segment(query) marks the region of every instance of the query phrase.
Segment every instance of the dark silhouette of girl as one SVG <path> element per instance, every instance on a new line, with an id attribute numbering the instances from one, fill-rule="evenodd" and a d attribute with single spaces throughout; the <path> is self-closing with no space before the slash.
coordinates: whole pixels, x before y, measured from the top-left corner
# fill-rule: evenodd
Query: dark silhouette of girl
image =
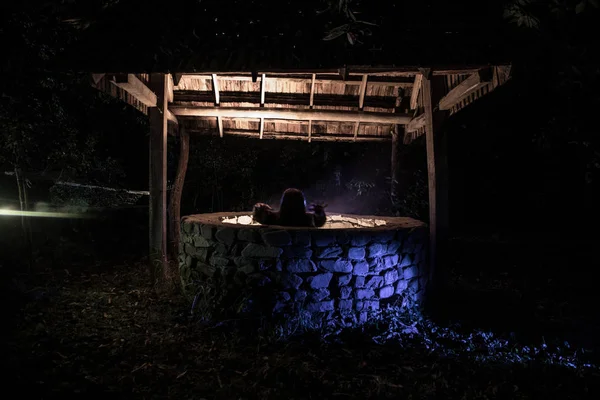
<path id="1" fill-rule="evenodd" d="M 324 209 L 327 205 L 312 204 L 310 210 L 312 212 L 307 212 L 306 205 L 306 200 L 301 190 L 290 188 L 284 191 L 281 199 L 279 211 L 275 211 L 268 205 L 264 203 L 256 203 L 253 210 L 253 217 L 255 221 L 265 225 L 273 225 L 303 227 L 320 227 L 324 225 L 326 220 Z"/>

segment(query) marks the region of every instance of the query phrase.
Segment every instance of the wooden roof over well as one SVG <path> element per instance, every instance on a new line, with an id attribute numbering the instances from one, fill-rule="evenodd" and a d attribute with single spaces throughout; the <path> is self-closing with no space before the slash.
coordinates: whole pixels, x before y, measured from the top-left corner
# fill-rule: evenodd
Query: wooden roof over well
<path id="1" fill-rule="evenodd" d="M 336 69 L 305 71 L 262 71 L 253 73 L 235 72 L 214 72 L 169 74 L 167 92 L 170 127 L 185 128 L 190 134 L 315 141 L 385 141 L 391 139 L 394 124 L 405 125 L 405 141 L 409 142 L 424 133 L 423 102 L 420 88 L 423 74 L 444 75 L 445 93 L 438 106 L 453 114 L 505 83 L 510 77 L 510 65 L 492 66 L 444 67 L 437 68 L 399 67 L 347 67 Z M 149 106 L 156 105 L 156 95 L 152 92 L 148 74 L 108 74 L 93 74 L 95 87 L 123 100 L 147 114 Z"/>

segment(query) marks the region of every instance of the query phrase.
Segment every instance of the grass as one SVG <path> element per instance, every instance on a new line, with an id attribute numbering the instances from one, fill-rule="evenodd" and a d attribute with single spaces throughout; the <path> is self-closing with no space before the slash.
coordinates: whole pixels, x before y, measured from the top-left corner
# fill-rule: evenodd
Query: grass
<path id="1" fill-rule="evenodd" d="M 378 324 L 333 335 L 304 334 L 285 339 L 270 331 L 252 330 L 242 321 L 224 321 L 219 324 L 204 324 L 189 315 L 191 305 L 183 296 L 159 297 L 150 288 L 150 276 L 144 260 L 121 263 L 64 263 L 62 268 L 40 268 L 36 274 L 16 276 L 2 293 L 5 308 L 1 364 L 4 380 L 23 398 L 44 398 L 82 393 L 89 397 L 205 399 L 346 399 L 387 398 L 428 399 L 557 398 L 566 399 L 597 398 L 600 380 L 595 339 L 594 311 L 588 299 L 568 301 L 578 285 L 586 286 L 587 279 L 561 280 L 562 293 L 544 285 L 553 273 L 547 264 L 543 278 L 503 263 L 515 252 L 497 244 L 486 246 L 462 240 L 454 245 L 452 282 L 442 308 L 420 322 L 391 308 L 381 313 Z M 503 303 L 507 310 L 523 308 L 517 317 L 507 311 L 495 319 L 480 311 L 492 307 L 501 312 Z M 475 265 L 480 256 L 493 260 L 482 275 Z M 520 331 L 518 321 L 533 320 Z M 544 310 L 537 309 L 540 303 L 547 305 Z M 524 295 L 524 288 L 532 292 Z M 556 329 L 560 325 L 570 329 Z"/>

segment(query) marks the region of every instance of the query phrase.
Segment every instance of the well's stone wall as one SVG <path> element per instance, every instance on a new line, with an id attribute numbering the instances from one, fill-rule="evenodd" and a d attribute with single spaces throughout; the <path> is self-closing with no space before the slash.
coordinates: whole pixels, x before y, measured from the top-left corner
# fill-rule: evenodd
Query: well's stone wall
<path id="1" fill-rule="evenodd" d="M 404 304 L 417 305 L 422 301 L 429 271 L 427 260 L 428 229 L 424 223 L 410 218 L 376 217 L 386 221 L 386 225 L 374 228 L 329 229 L 234 225 L 220 222 L 222 218 L 241 215 L 245 213 L 214 213 L 183 217 L 179 260 L 182 283 L 188 295 L 211 292 L 215 309 L 235 308 L 234 312 L 241 311 L 239 298 L 247 299 L 246 307 L 267 315 L 300 316 L 308 317 L 314 327 L 336 320 L 346 325 L 368 321 L 370 311 L 378 310 L 382 303 L 405 299 Z M 348 216 L 355 218 L 376 218 L 361 216 Z"/>

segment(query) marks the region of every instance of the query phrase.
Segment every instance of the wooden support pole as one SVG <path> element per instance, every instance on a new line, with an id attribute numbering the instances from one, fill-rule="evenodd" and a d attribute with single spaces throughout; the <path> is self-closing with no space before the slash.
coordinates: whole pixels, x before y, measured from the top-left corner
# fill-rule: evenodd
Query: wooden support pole
<path id="1" fill-rule="evenodd" d="M 441 128 L 448 112 L 434 108 L 442 96 L 444 89 L 444 76 L 434 76 L 430 78 L 423 76 L 422 87 L 425 121 L 429 200 L 430 253 L 430 271 L 429 276 L 434 288 L 439 288 L 445 279 L 445 268 L 448 228 L 448 170 L 446 137 Z"/>
<path id="2" fill-rule="evenodd" d="M 150 193 L 149 208 L 150 240 L 150 255 L 151 265 L 154 275 L 153 277 L 155 284 L 165 278 L 156 272 L 162 269 L 163 273 L 168 270 L 166 263 L 167 249 L 167 220 L 166 216 L 167 208 L 167 111 L 167 80 L 164 73 L 152 73 L 150 77 L 150 83 L 157 98 L 157 106 L 149 109 L 150 131 L 150 165 L 149 188 Z"/>
<path id="3" fill-rule="evenodd" d="M 312 131 L 312 120 L 309 120 L 308 125 L 308 141 L 310 144 L 312 137 L 311 139 Z"/>
<path id="4" fill-rule="evenodd" d="M 357 140 L 360 124 L 360 122 L 356 122 L 354 128 L 354 141 L 356 141 L 356 138 Z"/>
<path id="5" fill-rule="evenodd" d="M 231 107 L 214 107 L 172 106 L 171 110 L 175 116 L 188 117 L 215 117 L 238 118 L 258 118 L 292 120 L 312 120 L 323 121 L 346 122 L 376 123 L 387 124 L 407 124 L 412 119 L 409 115 L 397 113 L 381 113 L 357 111 L 319 110 L 272 108 L 253 108 Z"/>
<path id="6" fill-rule="evenodd" d="M 266 75 L 267 74 L 262 74 L 261 77 L 260 97 L 260 101 L 261 107 L 264 107 L 265 99 L 266 81 L 265 83 Z"/>
<path id="7" fill-rule="evenodd" d="M 362 78 L 361 84 L 359 90 L 359 109 L 362 110 L 364 105 L 364 101 L 366 92 L 367 86 L 368 75 L 364 74 Z"/>
<path id="8" fill-rule="evenodd" d="M 170 250 L 172 260 L 177 260 L 179 254 L 181 211 L 181 200 L 189 158 L 189 134 L 183 127 L 179 131 L 179 136 L 180 146 L 179 157 L 175 180 L 172 188 L 169 209 L 170 220 L 169 223 L 171 243 Z"/>
<path id="9" fill-rule="evenodd" d="M 391 180 L 390 195 L 392 204 L 395 208 L 399 207 L 402 194 L 400 193 L 405 189 L 403 179 L 401 179 L 402 170 L 401 165 L 401 159 L 402 149 L 404 145 L 404 127 L 399 125 L 394 125 L 392 133 L 391 160 Z"/>

